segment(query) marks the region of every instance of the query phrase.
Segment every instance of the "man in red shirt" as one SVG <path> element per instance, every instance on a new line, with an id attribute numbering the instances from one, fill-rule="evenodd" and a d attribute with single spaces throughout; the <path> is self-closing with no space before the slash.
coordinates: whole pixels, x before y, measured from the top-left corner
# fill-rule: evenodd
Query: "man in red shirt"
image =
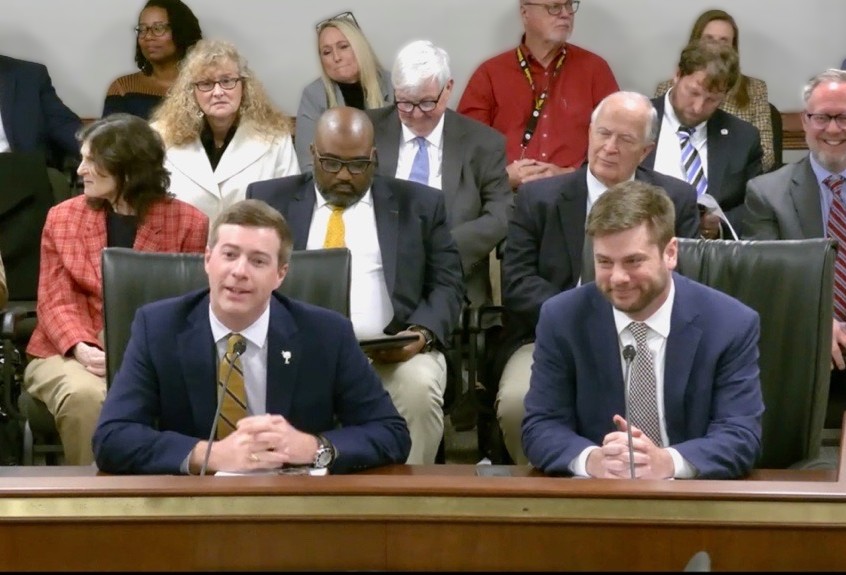
<path id="1" fill-rule="evenodd" d="M 472 75 L 459 103 L 458 111 L 495 128 L 506 136 L 509 181 L 513 189 L 525 182 L 571 171 L 585 163 L 591 111 L 604 97 L 620 89 L 607 62 L 596 54 L 567 42 L 572 33 L 579 0 L 568 0 L 564 2 L 534 2 L 519 0 L 524 33 L 520 46 L 484 62 Z"/>

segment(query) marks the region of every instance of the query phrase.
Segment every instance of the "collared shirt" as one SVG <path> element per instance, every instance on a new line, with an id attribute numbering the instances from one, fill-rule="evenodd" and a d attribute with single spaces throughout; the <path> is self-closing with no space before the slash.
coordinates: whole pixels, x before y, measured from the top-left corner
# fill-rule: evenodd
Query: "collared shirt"
<path id="1" fill-rule="evenodd" d="M 602 194 L 608 189 L 606 185 L 596 178 L 588 167 L 586 176 L 586 180 L 588 191 L 586 211 L 586 221 L 592 207 Z M 634 181 L 635 177 L 634 172 L 626 181 Z"/>
<path id="2" fill-rule="evenodd" d="M 656 397 L 662 445 L 669 446 L 669 437 L 667 432 L 664 399 L 664 390 L 666 355 L 666 343 L 669 336 L 675 292 L 674 282 L 671 280 L 668 297 L 655 313 L 643 322 L 651 329 L 647 337 L 647 344 L 653 355 L 653 363 L 656 373 Z M 635 345 L 635 339 L 628 326 L 634 321 L 626 314 L 614 308 L 613 313 L 620 344 L 619 348 L 624 381 L 626 377 L 626 369 L 622 351 L 628 345 Z M 667 451 L 671 455 L 674 465 L 674 478 L 693 478 L 696 474 L 695 468 L 685 460 L 677 450 L 668 446 Z M 598 446 L 591 446 L 582 451 L 570 464 L 570 468 L 574 475 L 587 476 L 586 465 L 588 455 Z"/>
<path id="3" fill-rule="evenodd" d="M 687 177 L 682 166 L 680 141 L 677 133 L 681 125 L 670 100 L 671 89 L 664 97 L 664 113 L 656 150 L 654 170 L 661 173 L 686 181 Z M 696 125 L 690 139 L 692 144 L 699 154 L 706 177 L 708 172 L 707 121 Z"/>
<path id="4" fill-rule="evenodd" d="M 268 306 L 255 322 L 239 333 L 245 338 L 247 344 L 245 352 L 240 358 L 243 370 L 247 399 L 247 415 L 260 415 L 266 413 L 267 377 L 267 343 L 270 312 Z M 222 362 L 227 349 L 228 336 L 234 332 L 223 324 L 216 316 L 210 306 L 209 313 L 209 319 L 213 338 L 216 344 L 218 361 Z"/>
<path id="5" fill-rule="evenodd" d="M 443 131 L 445 113 L 430 134 L 426 136 L 429 165 L 429 173 L 428 186 L 441 190 L 442 184 Z M 397 165 L 396 178 L 408 180 L 418 148 L 418 143 L 414 140 L 417 136 L 401 122 L 401 135 Z"/>
<path id="6" fill-rule="evenodd" d="M 350 303 L 350 317 L 357 339 L 383 336 L 385 328 L 393 318 L 394 312 L 385 280 L 371 191 L 369 189 L 360 200 L 344 210 L 342 217 L 345 229 L 345 242 L 352 255 Z M 308 238 L 307 249 L 322 249 L 332 209 L 315 187 L 316 201 Z"/>
<path id="7" fill-rule="evenodd" d="M 590 116 L 596 105 L 606 96 L 620 89 L 607 62 L 599 56 L 578 46 L 568 43 L 566 60 L 551 85 L 548 98 L 524 157 L 552 163 L 560 166 L 580 167 L 586 159 Z M 520 47 L 529 66 L 537 93 L 533 94 L 526 77 L 520 67 L 514 48 L 483 63 L 472 75 L 458 105 L 458 111 L 496 129 L 505 135 L 507 142 L 506 152 L 508 163 L 521 158 L 521 144 L 528 117 L 534 107 L 533 99 L 550 81 L 557 61 L 557 55 L 545 69 L 522 42 Z"/>
<path id="8" fill-rule="evenodd" d="M 820 192 L 820 204 L 823 223 L 823 233 L 825 234 L 828 228 L 828 220 L 831 207 L 834 199 L 834 195 L 830 188 L 823 181 L 830 176 L 835 175 L 846 177 L 846 170 L 838 174 L 834 174 L 830 172 L 825 168 L 815 159 L 813 154 L 809 155 L 812 170 L 817 180 Z"/>

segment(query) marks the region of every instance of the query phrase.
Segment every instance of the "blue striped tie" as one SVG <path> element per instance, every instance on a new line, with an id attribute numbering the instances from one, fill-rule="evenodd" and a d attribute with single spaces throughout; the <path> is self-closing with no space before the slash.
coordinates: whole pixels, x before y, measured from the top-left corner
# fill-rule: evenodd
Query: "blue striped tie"
<path id="1" fill-rule="evenodd" d="M 691 142 L 691 136 L 695 129 L 684 126 L 681 126 L 677 132 L 679 139 L 681 150 L 681 163 L 687 182 L 691 184 L 697 191 L 697 196 L 700 196 L 707 191 L 708 182 L 703 167 L 701 159 L 696 149 Z"/>
<path id="2" fill-rule="evenodd" d="M 427 148 L 427 140 L 422 137 L 417 137 L 413 140 L 417 143 L 418 149 L 413 161 L 411 171 L 408 179 L 425 185 L 429 185 L 429 160 Z"/>

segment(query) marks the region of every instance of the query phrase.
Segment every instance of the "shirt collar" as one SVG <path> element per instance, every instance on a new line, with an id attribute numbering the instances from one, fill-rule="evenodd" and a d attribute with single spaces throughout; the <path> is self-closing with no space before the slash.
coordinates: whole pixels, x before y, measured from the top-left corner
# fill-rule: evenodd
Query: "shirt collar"
<path id="1" fill-rule="evenodd" d="M 243 330 L 239 332 L 249 343 L 259 349 L 263 348 L 267 340 L 269 325 L 270 306 L 268 302 L 268 306 L 255 322 Z M 210 306 L 209 311 L 210 324 L 214 341 L 217 342 L 227 337 L 232 331 L 219 320 Z"/>
<path id="2" fill-rule="evenodd" d="M 526 34 L 525 36 L 525 32 L 521 37 L 521 39 L 519 47 L 527 61 L 531 64 L 534 64 L 538 66 L 542 66 L 539 60 L 533 55 L 528 47 L 525 42 Z M 561 54 L 566 52 L 567 47 L 567 43 L 565 42 L 556 54 L 552 61 L 553 62 L 557 61 L 557 59 Z"/>
<path id="3" fill-rule="evenodd" d="M 443 134 L 444 120 L 446 113 L 444 113 L 435 127 L 430 134 L 424 137 L 428 144 L 438 149 L 442 148 Z M 414 140 L 418 136 L 411 132 L 401 121 L 402 139 L 405 144 L 408 144 Z"/>
<path id="4" fill-rule="evenodd" d="M 666 339 L 669 335 L 671 322 L 672 309 L 674 301 L 675 289 L 672 274 L 670 280 L 670 290 L 667 299 L 650 317 L 643 321 L 648 327 Z M 634 320 L 625 313 L 612 307 L 616 327 L 618 335 L 622 333 Z"/>
<path id="5" fill-rule="evenodd" d="M 816 160 L 813 154 L 809 154 L 810 161 L 813 173 L 815 174 L 819 186 L 827 188 L 827 186 L 823 183 L 826 178 L 833 175 L 840 175 L 846 178 L 846 170 L 837 174 L 835 174 L 829 171 Z"/>
<path id="6" fill-rule="evenodd" d="M 589 164 L 586 173 L 586 179 L 588 190 L 588 194 L 591 201 L 591 205 L 609 188 L 594 176 L 590 169 Z M 635 177 L 634 173 L 625 181 L 634 181 Z"/>
<path id="7" fill-rule="evenodd" d="M 670 99 L 670 94 L 674 88 L 672 88 L 665 94 L 664 111 L 664 122 L 666 122 L 666 127 L 671 128 L 673 134 L 676 134 L 681 126 L 681 123 L 676 114 Z M 706 130 L 707 120 L 695 126 L 691 139 L 705 141 L 706 137 Z"/>
<path id="8" fill-rule="evenodd" d="M 331 210 L 333 208 L 328 203 L 317 187 L 316 182 L 314 188 L 316 196 L 316 208 L 319 209 L 326 208 Z M 360 204 L 364 204 L 372 207 L 372 199 L 371 188 L 368 189 L 359 201 L 348 207 L 348 209 Z"/>

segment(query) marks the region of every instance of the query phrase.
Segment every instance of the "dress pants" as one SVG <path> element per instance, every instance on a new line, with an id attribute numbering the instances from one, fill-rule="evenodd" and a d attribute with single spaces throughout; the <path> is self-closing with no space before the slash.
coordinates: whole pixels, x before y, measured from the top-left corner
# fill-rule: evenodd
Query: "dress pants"
<path id="1" fill-rule="evenodd" d="M 503 435 L 503 440 L 510 456 L 514 463 L 520 465 L 527 465 L 529 462 L 522 449 L 522 421 L 525 414 L 524 399 L 529 389 L 531 369 L 533 362 L 534 343 L 521 345 L 508 360 L 504 368 L 500 381 L 495 405 L 499 424 Z"/>

